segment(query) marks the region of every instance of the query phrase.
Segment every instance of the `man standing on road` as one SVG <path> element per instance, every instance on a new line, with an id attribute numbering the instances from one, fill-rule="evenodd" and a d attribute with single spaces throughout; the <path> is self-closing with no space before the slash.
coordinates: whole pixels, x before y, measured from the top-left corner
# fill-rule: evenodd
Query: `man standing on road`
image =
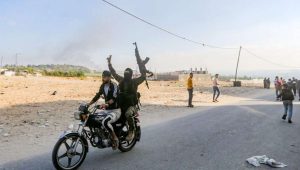
<path id="1" fill-rule="evenodd" d="M 292 79 L 288 79 L 288 82 L 286 83 L 288 86 L 289 89 L 290 87 L 291 91 L 293 87 L 291 86 L 293 86 Z"/>
<path id="2" fill-rule="evenodd" d="M 296 88 L 297 88 L 299 100 L 300 102 L 300 79 L 298 80 L 297 81 Z"/>
<path id="3" fill-rule="evenodd" d="M 296 90 L 297 92 L 296 88 L 297 89 L 296 87 L 297 83 L 297 79 L 294 78 L 296 77 L 293 77 L 291 83 L 292 81 L 292 88 L 294 95 L 295 97 L 296 95 Z"/>
<path id="4" fill-rule="evenodd" d="M 266 83 L 267 81 L 267 89 L 270 89 L 270 83 L 271 85 L 270 78 L 267 78 Z"/>
<path id="5" fill-rule="evenodd" d="M 220 91 L 218 85 L 219 87 L 218 80 L 219 74 L 216 74 L 214 78 L 213 79 L 213 102 L 218 102 L 218 100 L 217 100 L 220 94 Z"/>
<path id="6" fill-rule="evenodd" d="M 276 99 L 279 100 L 279 96 L 278 98 L 280 92 L 281 84 L 279 79 L 278 76 L 276 76 L 274 82 L 276 97 Z"/>
<path id="7" fill-rule="evenodd" d="M 190 72 L 189 77 L 187 81 L 187 85 L 188 95 L 189 96 L 188 99 L 188 107 L 193 107 L 192 103 L 193 95 L 193 73 L 191 73 Z"/>

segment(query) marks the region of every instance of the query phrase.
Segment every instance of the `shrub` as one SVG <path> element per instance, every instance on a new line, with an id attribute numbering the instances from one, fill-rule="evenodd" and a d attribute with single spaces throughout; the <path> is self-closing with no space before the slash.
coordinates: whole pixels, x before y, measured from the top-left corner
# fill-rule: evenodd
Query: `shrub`
<path id="1" fill-rule="evenodd" d="M 45 70 L 41 73 L 45 76 L 49 76 L 64 77 L 85 77 L 85 75 L 83 71 L 74 71 L 76 70 L 70 71 L 63 71 L 59 70 L 49 71 Z"/>

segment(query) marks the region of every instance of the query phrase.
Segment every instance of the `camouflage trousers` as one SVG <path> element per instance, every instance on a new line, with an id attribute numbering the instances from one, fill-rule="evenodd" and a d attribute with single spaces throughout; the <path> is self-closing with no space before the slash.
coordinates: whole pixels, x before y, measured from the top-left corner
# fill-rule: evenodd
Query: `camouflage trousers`
<path id="1" fill-rule="evenodd" d="M 129 131 L 133 131 L 135 130 L 135 126 L 134 117 L 137 111 L 137 110 L 136 106 L 131 106 L 126 110 L 125 115 L 125 116 L 129 126 Z"/>

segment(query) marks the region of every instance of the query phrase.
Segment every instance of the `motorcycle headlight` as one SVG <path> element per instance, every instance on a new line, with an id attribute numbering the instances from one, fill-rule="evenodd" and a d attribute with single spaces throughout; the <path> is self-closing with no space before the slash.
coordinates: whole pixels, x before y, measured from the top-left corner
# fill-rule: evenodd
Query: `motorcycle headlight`
<path id="1" fill-rule="evenodd" d="M 74 124 L 70 124 L 68 127 L 69 130 L 73 130 L 74 128 Z"/>
<path id="2" fill-rule="evenodd" d="M 77 111 L 75 112 L 74 113 L 74 118 L 77 120 L 81 120 L 81 116 L 82 112 Z"/>
<path id="3" fill-rule="evenodd" d="M 73 123 L 68 126 L 68 131 L 76 132 L 79 128 L 80 125 L 77 123 Z"/>

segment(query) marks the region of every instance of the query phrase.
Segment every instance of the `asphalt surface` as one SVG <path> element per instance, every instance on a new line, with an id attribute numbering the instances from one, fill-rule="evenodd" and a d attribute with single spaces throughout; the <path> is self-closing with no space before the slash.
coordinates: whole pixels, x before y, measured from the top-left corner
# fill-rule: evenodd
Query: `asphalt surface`
<path id="1" fill-rule="evenodd" d="M 294 105 L 294 111 L 293 124 L 289 124 L 281 119 L 283 108 L 281 103 L 272 101 L 272 96 L 270 94 L 263 97 L 251 100 L 242 101 L 238 104 L 218 107 L 206 109 L 197 113 L 174 120 L 151 126 L 142 129 L 142 139 L 133 150 L 127 153 L 123 153 L 109 149 L 102 150 L 94 148 L 91 149 L 80 169 L 83 170 L 108 170 L 115 169 L 130 170 L 141 169 L 146 170 L 159 169 L 166 170 L 170 169 L 175 170 L 184 170 L 188 169 L 197 170 L 232 170 L 255 169 L 272 169 L 265 165 L 255 168 L 245 162 L 248 157 L 259 155 L 266 155 L 289 166 L 282 169 L 294 170 L 300 170 L 300 105 L 296 101 Z M 0 169 L 54 169 L 51 160 L 51 152 L 36 157 L 0 165 Z M 49 145 L 49 150 L 53 147 Z"/>

